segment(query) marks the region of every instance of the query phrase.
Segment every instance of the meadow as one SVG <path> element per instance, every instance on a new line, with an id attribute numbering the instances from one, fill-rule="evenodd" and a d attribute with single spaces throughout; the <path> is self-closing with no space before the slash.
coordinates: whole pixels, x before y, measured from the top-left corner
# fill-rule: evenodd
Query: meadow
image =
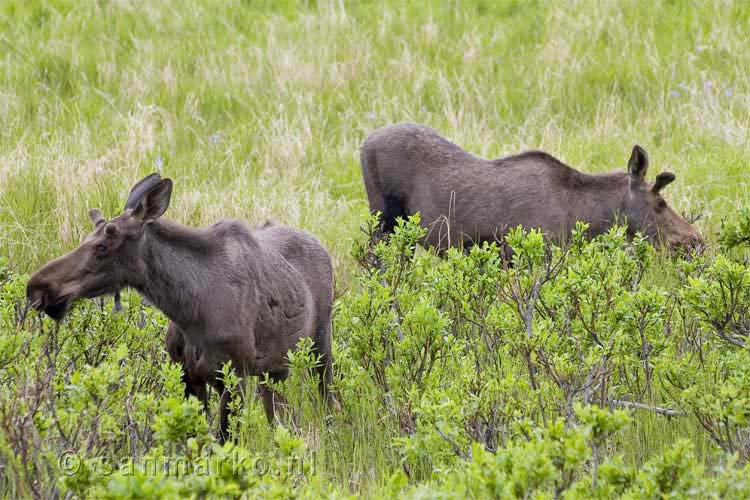
<path id="1" fill-rule="evenodd" d="M 696 495 L 731 498 L 750 498 L 750 371 L 747 343 L 750 272 L 747 266 L 748 212 L 738 211 L 748 197 L 750 150 L 750 5 L 742 1 L 516 0 L 446 2 L 129 0 L 11 0 L 0 4 L 0 357 L 0 489 L 5 496 L 161 497 L 350 496 L 647 497 Z M 74 248 L 89 231 L 88 208 L 99 207 L 107 218 L 119 214 L 131 184 L 154 170 L 175 181 L 168 217 L 188 225 L 208 225 L 220 218 L 239 218 L 254 226 L 269 219 L 311 231 L 329 248 L 336 270 L 338 302 L 335 321 L 338 390 L 344 395 L 344 413 L 326 418 L 303 370 L 312 362 L 302 348 L 287 388 L 298 418 L 271 430 L 257 402 L 248 404 L 236 424 L 237 447 L 219 447 L 210 436 L 216 418 L 204 419 L 195 401 L 182 400 L 178 373 L 163 352 L 164 317 L 128 293 L 124 317 L 109 315 L 109 305 L 82 304 L 62 326 L 23 311 L 24 277 L 48 260 Z M 521 266 L 505 270 L 490 248 L 440 261 L 413 246 L 419 229 L 407 224 L 396 240 L 374 250 L 387 265 L 382 275 L 368 265 L 365 250 L 370 225 L 359 163 L 359 145 L 370 131 L 403 120 L 429 125 L 474 154 L 491 158 L 539 148 L 588 173 L 624 170 L 633 144 L 642 145 L 651 157 L 650 178 L 665 169 L 678 175 L 664 194 L 676 211 L 695 217 L 711 248 L 698 259 L 675 259 L 616 233 L 571 249 L 543 250 L 537 234 L 515 234 Z M 278 474 L 125 474 L 102 470 L 102 464 L 234 455 L 262 460 Z M 565 254 L 565 270 L 540 294 L 559 299 L 571 318 L 582 318 L 567 343 L 551 333 L 567 329 L 553 308 L 537 311 L 538 341 L 512 339 L 524 326 L 503 303 L 523 307 L 528 297 L 512 294 L 541 279 L 546 265 Z M 69 449 L 81 460 L 75 474 L 67 474 L 59 455 Z M 594 324 L 612 343 L 586 342 Z M 614 400 L 640 404 L 652 410 L 615 407 Z M 577 283 L 574 271 L 603 279 Z M 409 370 L 433 359 L 436 371 Z M 290 471 L 299 459 L 307 464 L 300 473 Z M 588 393 L 594 378 L 602 393 Z"/>

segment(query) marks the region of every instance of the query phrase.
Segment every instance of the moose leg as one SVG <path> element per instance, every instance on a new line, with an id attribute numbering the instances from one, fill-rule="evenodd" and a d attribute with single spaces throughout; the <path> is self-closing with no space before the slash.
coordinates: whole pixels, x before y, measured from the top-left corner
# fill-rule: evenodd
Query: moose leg
<path id="1" fill-rule="evenodd" d="M 206 383 L 199 383 L 190 380 L 186 372 L 186 368 L 183 364 L 183 382 L 185 386 L 185 397 L 187 398 L 191 396 L 191 395 L 195 397 L 202 403 L 206 417 L 209 418 L 209 389 Z"/>
<path id="2" fill-rule="evenodd" d="M 209 418 L 209 390 L 208 386 L 204 383 L 194 387 L 196 392 L 195 395 L 201 402 L 203 406 L 205 414 L 207 419 Z"/>
<path id="3" fill-rule="evenodd" d="M 230 392 L 225 388 L 221 393 L 221 398 L 219 408 L 219 427 L 220 425 L 218 440 L 220 444 L 224 444 L 229 438 L 229 405 L 231 398 Z"/>
<path id="4" fill-rule="evenodd" d="M 287 403 L 285 398 L 279 394 L 275 392 L 261 381 L 261 382 L 258 386 L 258 395 L 262 398 L 263 405 L 269 424 L 273 425 L 275 418 L 276 407 L 282 410 L 287 409 Z M 281 372 L 279 373 L 269 373 L 269 379 L 275 382 L 279 382 L 287 378 L 289 372 Z"/>
<path id="5" fill-rule="evenodd" d="M 221 395 L 221 400 L 219 403 L 219 443 L 224 444 L 229 438 L 229 417 L 232 413 L 229 407 L 233 397 L 238 397 L 244 404 L 245 394 L 245 377 L 241 377 L 239 380 L 239 384 L 233 392 L 228 391 L 222 382 L 217 381 L 215 387 Z"/>
<path id="6" fill-rule="evenodd" d="M 196 345 L 186 345 L 184 349 L 183 380 L 185 387 L 186 397 L 193 394 L 203 405 L 207 419 L 209 415 L 208 395 L 208 389 L 206 381 L 198 375 L 197 363 L 202 354 Z"/>
<path id="7" fill-rule="evenodd" d="M 202 402 L 207 418 L 209 414 L 208 399 L 208 390 L 206 382 L 198 376 L 196 365 L 201 354 L 196 346 L 187 344 L 183 333 L 175 323 L 170 322 L 167 331 L 165 341 L 168 353 L 173 362 L 180 364 L 182 368 L 182 379 L 185 389 L 184 393 L 186 398 L 194 396 Z"/>
<path id="8" fill-rule="evenodd" d="M 230 404 L 232 401 L 233 397 L 238 397 L 243 401 L 245 389 L 245 377 L 239 379 L 240 381 L 238 386 L 233 393 L 226 389 L 221 382 L 217 381 L 218 387 L 217 385 L 213 386 L 218 389 L 221 395 L 221 398 L 219 408 L 219 420 L 220 430 L 218 439 L 221 444 L 225 443 L 229 438 L 229 420 L 231 413 Z"/>
<path id="9" fill-rule="evenodd" d="M 320 357 L 320 363 L 315 369 L 319 378 L 319 390 L 321 395 L 328 405 L 330 409 L 337 411 L 341 411 L 341 406 L 335 393 L 330 389 L 333 382 L 333 375 L 331 345 L 331 321 L 325 321 L 318 329 L 316 333 L 314 349 Z"/>
<path id="10" fill-rule="evenodd" d="M 114 299 L 114 303 L 113 307 L 112 314 L 116 314 L 123 311 L 124 309 L 121 303 L 121 297 L 119 289 L 116 293 L 115 291 Z"/>

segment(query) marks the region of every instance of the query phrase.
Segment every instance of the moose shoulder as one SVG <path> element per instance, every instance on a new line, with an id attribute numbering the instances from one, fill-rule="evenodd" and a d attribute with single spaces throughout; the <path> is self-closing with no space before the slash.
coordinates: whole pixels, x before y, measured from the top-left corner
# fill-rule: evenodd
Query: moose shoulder
<path id="1" fill-rule="evenodd" d="M 267 375 L 276 380 L 286 378 L 288 371 L 287 351 L 295 348 L 301 338 L 310 337 L 321 362 L 318 370 L 321 391 L 330 403 L 337 404 L 328 389 L 332 379 L 331 338 L 331 319 L 333 298 L 333 271 L 329 254 L 316 238 L 302 231 L 279 225 L 268 225 L 252 231 L 237 220 L 224 220 L 204 229 L 189 228 L 162 218 L 171 199 L 172 181 L 153 174 L 134 185 L 122 214 L 108 221 L 95 209 L 89 212 L 95 228 L 74 251 L 48 263 L 33 275 L 27 285 L 27 298 L 32 306 L 59 320 L 65 316 L 75 300 L 116 293 L 126 287 L 134 288 L 171 319 L 167 342 L 170 356 L 183 364 L 187 392 L 205 400 L 205 385 L 209 384 L 222 394 L 221 411 L 221 437 L 226 438 L 229 399 L 218 376 L 223 364 L 230 361 L 241 377 Z M 260 391 L 269 421 L 274 417 L 274 394 L 262 384 Z"/>
<path id="2" fill-rule="evenodd" d="M 495 160 L 487 160 L 474 156 L 441 136 L 434 130 L 417 124 L 403 123 L 380 128 L 367 137 L 361 148 L 361 166 L 370 209 L 381 212 L 384 232 L 392 232 L 397 217 L 405 217 L 420 212 L 422 224 L 428 228 L 426 243 L 439 249 L 501 239 L 508 229 L 518 226 L 540 229 L 554 239 L 564 239 L 579 220 L 588 223 L 590 235 L 601 234 L 617 222 L 626 224 L 629 235 L 640 232 L 653 241 L 662 240 L 673 246 L 691 247 L 701 242 L 701 237 L 692 225 L 668 206 L 659 192 L 676 178 L 673 173 L 661 172 L 652 184 L 645 179 L 649 161 L 646 152 L 638 146 L 634 147 L 626 171 L 595 175 L 579 172 L 544 152 L 532 151 Z"/>

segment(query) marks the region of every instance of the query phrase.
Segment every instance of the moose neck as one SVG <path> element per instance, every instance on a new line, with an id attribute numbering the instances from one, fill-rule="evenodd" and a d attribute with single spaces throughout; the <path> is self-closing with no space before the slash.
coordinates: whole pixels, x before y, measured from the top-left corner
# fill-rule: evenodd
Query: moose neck
<path id="1" fill-rule="evenodd" d="M 595 236 L 605 232 L 617 222 L 624 224 L 625 220 L 621 220 L 624 215 L 625 203 L 629 184 L 627 174 L 616 172 L 604 174 L 594 175 L 581 174 L 581 183 L 570 192 L 570 206 L 576 208 L 573 214 L 575 220 L 581 220 L 589 224 L 589 234 Z"/>
<path id="2" fill-rule="evenodd" d="M 142 256 L 141 275 L 131 285 L 147 298 L 173 321 L 180 325 L 196 324 L 204 320 L 206 303 L 206 291 L 211 289 L 212 262 L 214 258 L 216 243 L 208 229 L 196 229 L 187 227 L 171 221 L 161 219 L 146 226 L 141 248 Z"/>

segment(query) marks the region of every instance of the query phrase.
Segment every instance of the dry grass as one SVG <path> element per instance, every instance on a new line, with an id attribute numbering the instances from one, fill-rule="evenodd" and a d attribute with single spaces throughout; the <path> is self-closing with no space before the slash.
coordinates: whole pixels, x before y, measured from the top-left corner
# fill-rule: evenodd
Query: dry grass
<path id="1" fill-rule="evenodd" d="M 603 0 L 596 2 L 518 2 L 406 5 L 397 2 L 374 5 L 325 1 L 312 4 L 190 1 L 7 2 L 0 9 L 0 42 L 6 49 L 0 82 L 0 252 L 15 267 L 26 272 L 77 243 L 88 229 L 87 208 L 98 205 L 114 216 L 134 180 L 155 169 L 177 182 L 171 217 L 188 224 L 208 224 L 221 217 L 239 217 L 254 225 L 268 218 L 309 229 L 329 245 L 344 281 L 349 269 L 348 247 L 366 204 L 358 167 L 358 146 L 369 131 L 391 122 L 410 120 L 428 124 L 471 151 L 490 157 L 541 147 L 587 172 L 624 168 L 633 142 L 648 149 L 655 169 L 673 169 L 679 180 L 668 190 L 678 210 L 704 212 L 708 232 L 746 195 L 749 117 L 747 33 L 748 7 L 729 1 L 702 5 Z"/>

